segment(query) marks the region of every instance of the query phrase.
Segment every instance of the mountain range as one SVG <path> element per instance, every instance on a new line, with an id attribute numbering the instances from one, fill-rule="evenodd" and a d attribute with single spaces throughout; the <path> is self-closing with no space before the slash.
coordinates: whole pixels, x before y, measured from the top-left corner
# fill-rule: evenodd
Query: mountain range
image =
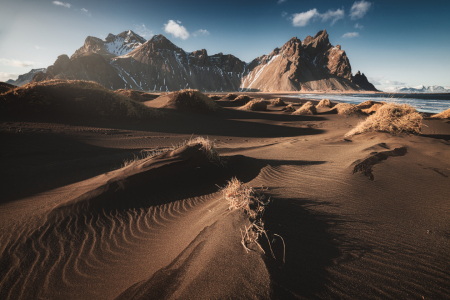
<path id="1" fill-rule="evenodd" d="M 60 55 L 53 65 L 44 70 L 29 75 L 36 81 L 51 79 L 75 79 L 95 81 L 108 88 L 114 89 L 127 88 L 148 91 L 171 91 L 190 88 L 206 91 L 318 91 L 341 91 L 376 90 L 367 80 L 363 73 L 352 76 L 351 66 L 348 58 L 340 45 L 331 46 L 326 30 L 318 32 L 314 37 L 307 36 L 303 41 L 295 37 L 291 39 L 280 48 L 276 48 L 269 54 L 258 57 L 247 63 L 232 55 L 220 53 L 210 56 L 205 49 L 189 52 L 184 51 L 162 35 L 155 35 L 148 41 L 130 30 L 117 35 L 109 34 L 105 40 L 90 36 L 86 38 L 85 43 L 70 58 L 66 55 Z M 16 81 L 12 84 L 20 85 Z"/>
<path id="2" fill-rule="evenodd" d="M 435 86 L 430 86 L 418 85 L 420 86 L 412 87 L 397 87 L 389 88 L 385 90 L 386 92 L 401 93 L 450 93 L 450 87 L 445 87 L 434 85 Z"/>

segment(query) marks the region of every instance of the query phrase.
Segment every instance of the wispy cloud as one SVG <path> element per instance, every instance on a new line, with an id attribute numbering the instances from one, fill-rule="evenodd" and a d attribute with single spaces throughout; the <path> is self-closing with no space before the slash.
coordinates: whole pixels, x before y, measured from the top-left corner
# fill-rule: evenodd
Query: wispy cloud
<path id="1" fill-rule="evenodd" d="M 53 1 L 52 3 L 55 5 L 62 6 L 67 8 L 71 8 L 71 4 L 59 1 Z"/>
<path id="2" fill-rule="evenodd" d="M 47 49 L 47 48 L 36 45 L 33 47 L 37 50 L 43 50 Z"/>
<path id="3" fill-rule="evenodd" d="M 359 36 L 359 33 L 357 32 L 347 32 L 349 33 L 345 33 L 342 37 L 343 38 L 354 38 Z"/>
<path id="4" fill-rule="evenodd" d="M 354 28 L 362 30 L 363 28 L 364 30 L 364 26 L 359 24 L 360 23 L 356 23 L 354 27 Z"/>
<path id="5" fill-rule="evenodd" d="M 210 35 L 210 32 L 208 30 L 202 29 L 200 29 L 196 31 L 192 34 L 195 36 L 205 35 L 204 36 Z"/>
<path id="6" fill-rule="evenodd" d="M 292 22 L 293 26 L 298 27 L 302 27 L 307 25 L 308 23 L 319 15 L 318 11 L 315 8 L 305 12 L 293 14 L 292 18 Z"/>
<path id="7" fill-rule="evenodd" d="M 0 58 L 0 63 L 3 63 L 1 64 L 10 66 L 19 67 L 33 67 L 33 66 L 35 63 L 34 62 L 26 61 L 13 60 L 2 58 Z"/>
<path id="8" fill-rule="evenodd" d="M 92 16 L 91 13 L 92 12 L 90 12 L 86 9 L 85 8 L 81 8 L 81 10 L 84 14 L 88 16 Z"/>
<path id="9" fill-rule="evenodd" d="M 281 14 L 281 15 L 283 18 L 287 16 L 289 14 L 287 12 L 283 11 Z"/>
<path id="10" fill-rule="evenodd" d="M 406 85 L 406 83 L 397 81 L 386 80 L 384 83 L 384 84 L 389 85 Z"/>
<path id="11" fill-rule="evenodd" d="M 369 82 L 373 84 L 374 85 L 381 85 L 380 81 L 385 77 L 383 76 L 380 76 L 376 77 L 369 77 L 367 78 Z"/>
<path id="12" fill-rule="evenodd" d="M 330 10 L 329 10 L 325 13 L 320 15 L 320 18 L 321 16 L 323 22 L 330 20 L 332 20 L 331 26 L 332 25 L 337 21 L 344 18 L 344 10 L 342 9 L 338 9 L 334 11 Z"/>
<path id="13" fill-rule="evenodd" d="M 278 0 L 277 3 L 277 4 L 281 4 L 287 1 L 288 0 Z"/>
<path id="14" fill-rule="evenodd" d="M 298 13 L 292 15 L 292 22 L 293 26 L 298 27 L 302 27 L 307 25 L 311 22 L 318 20 L 322 20 L 323 23 L 327 21 L 332 20 L 331 25 L 332 25 L 337 21 L 344 18 L 345 14 L 343 9 L 329 10 L 325 13 L 322 14 L 315 8 L 306 12 Z"/>
<path id="15" fill-rule="evenodd" d="M 147 39 L 149 39 L 154 35 L 152 30 L 146 28 L 145 24 L 140 24 L 142 25 L 136 25 L 135 28 L 136 33 L 143 37 Z"/>
<path id="16" fill-rule="evenodd" d="M 169 20 L 167 24 L 164 24 L 164 30 L 166 33 L 170 33 L 173 36 L 177 38 L 180 38 L 184 40 L 188 39 L 190 35 L 186 28 L 183 26 L 182 26 L 180 21 L 174 22 L 176 21 L 170 20 Z"/>
<path id="17" fill-rule="evenodd" d="M 350 10 L 350 16 L 352 20 L 360 19 L 360 18 L 364 17 L 364 16 L 370 8 L 372 4 L 373 3 L 363 0 L 359 1 L 354 2 L 354 3 Z"/>
<path id="18" fill-rule="evenodd" d="M 0 72 L 0 81 L 3 81 L 4 82 L 10 79 L 16 80 L 20 74 L 16 73 L 10 73 Z"/>

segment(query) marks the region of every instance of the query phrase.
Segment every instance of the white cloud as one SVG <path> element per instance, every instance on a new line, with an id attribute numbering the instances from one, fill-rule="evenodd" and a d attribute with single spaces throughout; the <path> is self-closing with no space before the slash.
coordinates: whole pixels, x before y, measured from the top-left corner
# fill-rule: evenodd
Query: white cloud
<path id="1" fill-rule="evenodd" d="M 374 85 L 381 85 L 380 81 L 385 77 L 383 76 L 380 76 L 376 77 L 369 77 L 367 78 L 369 82 L 373 84 Z"/>
<path id="2" fill-rule="evenodd" d="M 298 27 L 302 27 L 307 25 L 311 22 L 320 19 L 324 22 L 332 20 L 331 25 L 332 25 L 337 21 L 344 18 L 345 14 L 343 9 L 329 10 L 325 13 L 322 14 L 318 12 L 316 8 L 315 8 L 306 12 L 293 14 L 292 18 L 292 22 L 293 26 Z"/>
<path id="3" fill-rule="evenodd" d="M 301 27 L 305 26 L 313 19 L 319 16 L 320 15 L 317 10 L 317 9 L 314 8 L 306 12 L 293 14 L 292 22 L 293 26 L 297 27 Z"/>
<path id="4" fill-rule="evenodd" d="M 331 25 L 332 25 L 337 21 L 344 18 L 344 10 L 342 9 L 338 9 L 334 11 L 330 10 L 329 10 L 325 13 L 320 15 L 320 18 L 321 16 L 323 22 L 327 21 L 331 19 L 332 21 Z"/>
<path id="5" fill-rule="evenodd" d="M 146 28 L 145 24 L 140 24 L 142 25 L 136 25 L 135 28 L 136 33 L 143 37 L 147 39 L 149 39 L 154 35 L 152 30 Z"/>
<path id="6" fill-rule="evenodd" d="M 38 50 L 44 50 L 48 48 L 37 46 L 39 45 L 35 45 L 35 49 Z"/>
<path id="7" fill-rule="evenodd" d="M 188 39 L 190 35 L 186 28 L 179 23 L 176 22 L 172 20 L 168 20 L 170 21 L 166 24 L 164 24 L 164 31 L 173 35 L 174 37 L 183 39 L 184 40 Z"/>
<path id="8" fill-rule="evenodd" d="M 34 63 L 29 61 L 25 61 L 13 60 L 1 58 L 0 61 L 3 65 L 7 65 L 17 67 L 33 67 Z"/>
<path id="9" fill-rule="evenodd" d="M 196 31 L 192 34 L 195 36 L 203 35 L 205 36 L 210 35 L 210 32 L 208 30 L 202 29 L 200 29 Z"/>
<path id="10" fill-rule="evenodd" d="M 396 81 L 386 80 L 384 83 L 387 85 L 405 85 L 407 84 L 402 82 Z"/>
<path id="11" fill-rule="evenodd" d="M 53 1 L 52 3 L 55 5 L 62 6 L 68 8 L 72 7 L 71 6 L 71 4 L 58 1 Z"/>
<path id="12" fill-rule="evenodd" d="M 278 4 L 280 4 L 285 2 L 288 0 L 278 0 L 277 3 Z"/>
<path id="13" fill-rule="evenodd" d="M 349 32 L 347 33 L 346 33 L 341 37 L 346 38 L 351 38 L 358 37 L 359 35 L 359 33 L 357 32 Z"/>
<path id="14" fill-rule="evenodd" d="M 87 9 L 83 8 L 82 7 L 81 11 L 88 16 L 91 16 L 91 14 Z"/>
<path id="15" fill-rule="evenodd" d="M 351 19 L 354 20 L 362 18 L 367 12 L 370 8 L 372 4 L 373 3 L 363 0 L 359 1 L 358 3 L 358 1 L 354 2 L 353 6 L 351 7 L 350 14 Z"/>
<path id="16" fill-rule="evenodd" d="M 287 12 L 283 11 L 281 14 L 281 15 L 283 18 L 287 16 L 289 14 Z"/>
<path id="17" fill-rule="evenodd" d="M 20 74 L 16 73 L 10 73 L 0 72 L 0 81 L 3 81 L 4 82 L 10 79 L 16 80 Z"/>
<path id="18" fill-rule="evenodd" d="M 365 26 L 358 24 L 360 23 L 356 23 L 354 27 L 354 28 L 362 30 L 364 27 Z"/>

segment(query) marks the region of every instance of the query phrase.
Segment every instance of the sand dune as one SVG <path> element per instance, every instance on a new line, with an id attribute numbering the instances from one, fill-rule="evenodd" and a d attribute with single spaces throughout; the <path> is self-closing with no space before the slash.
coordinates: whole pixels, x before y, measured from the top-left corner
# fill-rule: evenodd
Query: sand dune
<path id="1" fill-rule="evenodd" d="M 0 299 L 375 299 L 444 299 L 450 297 L 449 249 L 450 233 L 450 150 L 449 146 L 450 124 L 441 120 L 425 119 L 421 135 L 403 133 L 367 132 L 348 138 L 344 135 L 365 118 L 362 114 L 347 116 L 319 112 L 313 116 L 283 114 L 280 107 L 269 105 L 264 112 L 243 111 L 235 107 L 222 109 L 220 114 L 199 114 L 170 109 L 162 120 L 113 128 L 100 123 L 97 127 L 9 121 L 1 124 L 2 137 L 5 142 L 0 163 L 5 198 L 0 205 Z M 263 216 L 268 235 L 278 234 L 284 239 L 285 246 L 277 239 L 270 239 L 275 258 L 269 254 L 267 241 L 260 240 L 265 252 L 255 246 L 248 254 L 241 244 L 241 230 L 251 222 L 244 211 L 230 211 L 219 189 L 233 176 L 253 187 L 259 188 L 272 199 Z M 226 162 L 225 166 L 209 161 L 199 146 L 191 145 L 158 156 L 145 158 L 120 169 L 124 159 L 131 159 L 142 150 L 154 150 L 172 146 L 190 138 L 192 134 L 209 136 Z M 68 155 L 57 156 L 58 150 Z M 39 143 L 39 151 L 33 149 Z"/>

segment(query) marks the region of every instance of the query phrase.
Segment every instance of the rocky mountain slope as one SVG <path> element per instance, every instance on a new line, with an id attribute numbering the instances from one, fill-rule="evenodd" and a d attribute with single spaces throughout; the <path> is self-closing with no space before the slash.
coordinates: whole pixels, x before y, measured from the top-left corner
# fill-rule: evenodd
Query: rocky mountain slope
<path id="1" fill-rule="evenodd" d="M 137 34 L 130 30 L 116 35 L 110 33 L 105 40 L 90 36 L 87 37 L 83 46 L 74 52 L 71 58 L 79 56 L 85 53 L 91 52 L 99 54 L 107 58 L 110 58 L 127 54 L 140 46 L 147 41 Z"/>
<path id="2" fill-rule="evenodd" d="M 250 72 L 244 77 L 240 87 L 244 89 L 251 89 L 263 91 L 274 91 L 343 90 L 357 90 L 360 88 L 351 82 L 351 68 L 350 63 L 345 53 L 338 44 L 335 48 L 330 44 L 327 32 L 324 30 L 317 33 L 315 37 L 308 36 L 302 41 L 296 38 L 293 38 L 280 48 L 274 49 L 272 53 L 258 58 L 250 64 Z"/>
<path id="3" fill-rule="evenodd" d="M 370 83 L 364 73 L 361 74 L 359 70 L 351 79 L 354 84 L 356 84 L 363 89 L 367 91 L 378 91 L 373 84 Z"/>
<path id="4" fill-rule="evenodd" d="M 309 36 L 302 41 L 294 37 L 280 48 L 276 48 L 272 53 L 257 58 L 248 64 L 232 55 L 217 54 L 209 56 L 205 49 L 191 52 L 187 52 L 175 45 L 162 35 L 157 35 L 147 41 L 131 31 L 123 32 L 118 35 L 110 35 L 104 40 L 92 37 L 87 38 L 83 47 L 77 50 L 70 59 L 66 56 L 60 56 L 53 66 L 49 67 L 46 75 L 40 74 L 36 77 L 37 81 L 52 78 L 59 78 L 93 80 L 111 89 L 126 88 L 149 91 L 171 91 L 189 88 L 209 91 L 300 91 L 321 90 L 325 91 L 338 90 L 342 91 L 353 90 L 360 90 L 359 86 L 352 82 L 351 66 L 346 54 L 339 45 L 334 47 L 330 44 L 327 32 L 323 29 L 313 37 Z"/>
<path id="5" fill-rule="evenodd" d="M 8 80 L 7 83 L 12 84 L 17 86 L 21 86 L 33 80 L 34 76 L 38 73 L 41 72 L 45 73 L 46 72 L 46 68 L 42 68 L 38 69 L 33 69 L 27 73 L 20 75 L 19 76 L 17 80 Z"/>

